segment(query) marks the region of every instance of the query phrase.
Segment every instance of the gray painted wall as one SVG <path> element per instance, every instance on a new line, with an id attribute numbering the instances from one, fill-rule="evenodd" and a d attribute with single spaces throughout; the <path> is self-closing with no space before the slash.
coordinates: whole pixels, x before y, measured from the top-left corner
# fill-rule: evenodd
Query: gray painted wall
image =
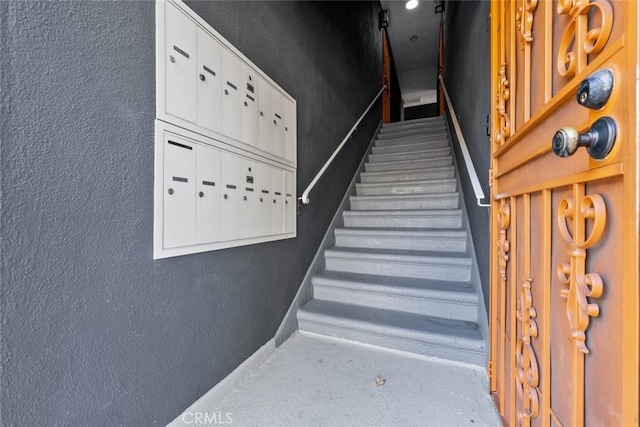
<path id="1" fill-rule="evenodd" d="M 1 426 L 141 426 L 166 424 L 272 338 L 290 303 L 380 119 L 380 108 L 371 114 L 312 194 L 312 205 L 301 208 L 297 239 L 152 261 L 153 185 L 153 140 L 155 108 L 155 6 L 153 2 L 4 2 L 0 2 L 1 166 L 0 250 L 1 310 Z M 380 88 L 381 51 L 377 2 L 331 3 L 299 2 L 195 2 L 191 6 L 298 101 L 298 189 L 303 189 Z"/>
<path id="2" fill-rule="evenodd" d="M 486 126 L 486 118 L 490 111 L 490 36 L 487 18 L 489 14 L 490 2 L 483 0 L 446 1 L 445 46 L 445 82 L 460 122 L 461 128 L 481 183 L 486 196 L 485 203 L 489 200 L 488 172 L 490 165 L 490 144 Z M 477 206 L 475 196 L 469 180 L 457 142 L 455 142 L 457 163 L 461 166 L 460 173 L 483 289 L 486 307 L 489 307 L 489 209 Z M 451 132 L 455 140 L 455 133 Z"/>

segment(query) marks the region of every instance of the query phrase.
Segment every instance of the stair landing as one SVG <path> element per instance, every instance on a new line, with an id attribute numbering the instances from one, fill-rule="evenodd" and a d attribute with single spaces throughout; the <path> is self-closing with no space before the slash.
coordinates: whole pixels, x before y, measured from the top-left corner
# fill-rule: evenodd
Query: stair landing
<path id="1" fill-rule="evenodd" d="M 286 341 L 268 358 L 237 385 L 235 392 L 207 413 L 231 417 L 234 426 L 396 426 L 431 426 L 435 427 L 464 426 L 501 426 L 500 419 L 488 391 L 488 379 L 485 370 L 468 365 L 374 349 L 340 340 L 296 333 Z"/>

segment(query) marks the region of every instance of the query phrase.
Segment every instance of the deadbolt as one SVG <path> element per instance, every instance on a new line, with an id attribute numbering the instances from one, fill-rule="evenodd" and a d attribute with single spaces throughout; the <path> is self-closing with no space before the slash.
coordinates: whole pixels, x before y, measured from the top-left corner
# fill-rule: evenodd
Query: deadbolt
<path id="1" fill-rule="evenodd" d="M 602 69 L 590 75 L 580 83 L 577 93 L 577 102 L 584 107 L 595 110 L 601 109 L 606 104 L 610 97 L 613 88 L 614 80 L 613 72 L 609 69 Z"/>
<path id="2" fill-rule="evenodd" d="M 577 130 L 571 127 L 565 127 L 557 131 L 554 136 L 552 142 L 552 148 L 555 154 L 561 157 L 567 157 L 575 153 L 579 146 L 586 147 L 588 154 L 595 159 L 604 159 L 609 153 L 613 147 L 615 142 L 617 129 L 615 121 L 610 117 L 602 117 L 594 122 L 590 129 L 586 132 L 579 134 Z"/>

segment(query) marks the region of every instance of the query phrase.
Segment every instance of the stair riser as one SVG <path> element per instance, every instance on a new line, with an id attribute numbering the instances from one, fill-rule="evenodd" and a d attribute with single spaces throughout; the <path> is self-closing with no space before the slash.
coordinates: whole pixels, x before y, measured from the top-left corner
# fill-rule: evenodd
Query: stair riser
<path id="1" fill-rule="evenodd" d="M 415 160 L 394 162 L 378 163 L 367 163 L 364 169 L 368 172 L 397 171 L 401 171 L 407 169 L 426 169 L 436 167 L 449 166 L 452 164 L 452 160 L 451 156 L 446 157 L 431 159 Z"/>
<path id="2" fill-rule="evenodd" d="M 364 199 L 354 195 L 350 199 L 351 210 L 365 210 L 369 211 L 384 210 L 410 210 L 433 209 L 454 209 L 458 208 L 459 199 L 456 193 L 452 196 L 435 197 L 412 199 L 400 197 L 396 198 L 388 199 L 380 197 L 381 200 L 374 200 L 378 198 L 376 196 L 373 200 L 369 198 Z"/>
<path id="3" fill-rule="evenodd" d="M 431 127 L 445 126 L 445 121 L 441 119 L 439 120 L 426 121 L 419 123 L 407 123 L 407 122 L 400 124 L 384 124 L 381 128 L 380 132 L 382 133 L 398 131 L 406 130 L 427 129 Z"/>
<path id="4" fill-rule="evenodd" d="M 346 227 L 380 227 L 413 228 L 431 228 L 438 229 L 449 228 L 453 229 L 462 227 L 462 222 L 461 217 L 457 216 L 416 217 L 376 216 L 366 216 L 344 216 L 344 223 Z"/>
<path id="5" fill-rule="evenodd" d="M 373 236 L 349 235 L 336 234 L 336 246 L 341 247 L 368 248 L 373 249 L 380 248 L 410 250 L 438 251 L 447 252 L 466 252 L 466 238 L 433 238 L 427 237 L 415 238 L 407 237 Z"/>
<path id="6" fill-rule="evenodd" d="M 433 124 L 435 125 L 426 126 L 418 128 L 410 129 L 400 129 L 396 130 L 386 129 L 382 129 L 377 137 L 381 138 L 394 137 L 398 138 L 409 137 L 417 135 L 426 135 L 446 132 L 446 127 L 442 124 Z"/>
<path id="7" fill-rule="evenodd" d="M 326 267 L 328 270 L 366 274 L 401 277 L 429 279 L 449 281 L 470 281 L 470 266 L 456 265 L 443 265 L 429 262 L 421 263 L 410 263 L 385 261 L 373 259 L 363 259 L 327 256 L 326 259 Z"/>
<path id="8" fill-rule="evenodd" d="M 350 301 L 351 303 L 373 308 L 399 311 L 436 317 L 473 322 L 477 320 L 477 305 L 437 299 L 418 298 L 410 296 L 394 295 L 375 293 L 350 289 L 314 285 L 314 298 L 338 302 Z"/>
<path id="9" fill-rule="evenodd" d="M 389 154 L 405 152 L 410 152 L 427 150 L 445 148 L 449 147 L 448 141 L 444 140 L 440 141 L 436 141 L 427 143 L 423 142 L 409 143 L 400 145 L 384 146 L 379 147 L 375 145 L 372 149 L 372 153 L 377 155 L 380 154 Z"/>
<path id="10" fill-rule="evenodd" d="M 384 138 L 382 139 L 378 137 L 375 142 L 375 146 L 380 147 L 385 147 L 418 143 L 430 143 L 443 142 L 448 141 L 448 135 L 445 133 L 438 133 L 440 134 L 418 135 L 414 135 L 409 137 L 401 138 L 394 137 L 392 138 Z"/>
<path id="11" fill-rule="evenodd" d="M 399 182 L 404 181 L 423 181 L 435 179 L 441 179 L 454 178 L 455 172 L 453 167 L 446 167 L 442 168 L 432 169 L 412 172 L 402 172 L 383 174 L 370 174 L 365 172 L 361 174 L 361 183 L 367 183 Z"/>
<path id="12" fill-rule="evenodd" d="M 354 329 L 348 324 L 344 327 L 329 325 L 318 323 L 304 319 L 298 319 L 299 329 L 303 332 L 307 332 L 359 342 L 375 346 L 394 349 L 426 356 L 434 357 L 482 366 L 484 365 L 484 351 L 480 350 L 467 350 L 447 345 L 443 345 L 436 339 L 431 342 L 425 342 L 377 334 L 366 329 Z"/>
<path id="13" fill-rule="evenodd" d="M 449 146 L 444 148 L 432 149 L 424 151 L 407 152 L 384 154 L 373 154 L 369 155 L 368 161 L 373 163 L 378 162 L 401 161 L 406 160 L 430 159 L 447 156 L 450 154 L 450 150 Z"/>
<path id="14" fill-rule="evenodd" d="M 434 117 L 422 118 L 396 122 L 386 123 L 382 125 L 382 129 L 395 129 L 409 127 L 423 126 L 432 124 L 437 123 L 444 123 L 444 117 L 440 116 L 436 116 Z"/>
<path id="15" fill-rule="evenodd" d="M 402 185 L 403 184 L 387 185 L 368 185 L 356 184 L 356 194 L 361 196 L 380 195 L 401 195 L 422 194 L 429 193 L 433 194 L 455 192 L 456 190 L 456 182 L 442 182 L 444 183 L 424 184 Z"/>

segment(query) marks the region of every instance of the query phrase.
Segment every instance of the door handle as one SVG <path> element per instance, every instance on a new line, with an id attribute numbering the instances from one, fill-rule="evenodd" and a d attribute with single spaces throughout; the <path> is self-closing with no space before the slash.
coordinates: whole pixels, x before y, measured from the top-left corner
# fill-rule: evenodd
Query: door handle
<path id="1" fill-rule="evenodd" d="M 555 133 L 552 142 L 552 148 L 555 154 L 560 157 L 567 157 L 575 153 L 579 147 L 586 147 L 588 154 L 595 159 L 604 159 L 609 153 L 613 147 L 615 142 L 617 130 L 615 121 L 610 117 L 602 117 L 595 121 L 589 130 L 581 134 L 574 128 L 570 127 L 563 127 Z"/>

